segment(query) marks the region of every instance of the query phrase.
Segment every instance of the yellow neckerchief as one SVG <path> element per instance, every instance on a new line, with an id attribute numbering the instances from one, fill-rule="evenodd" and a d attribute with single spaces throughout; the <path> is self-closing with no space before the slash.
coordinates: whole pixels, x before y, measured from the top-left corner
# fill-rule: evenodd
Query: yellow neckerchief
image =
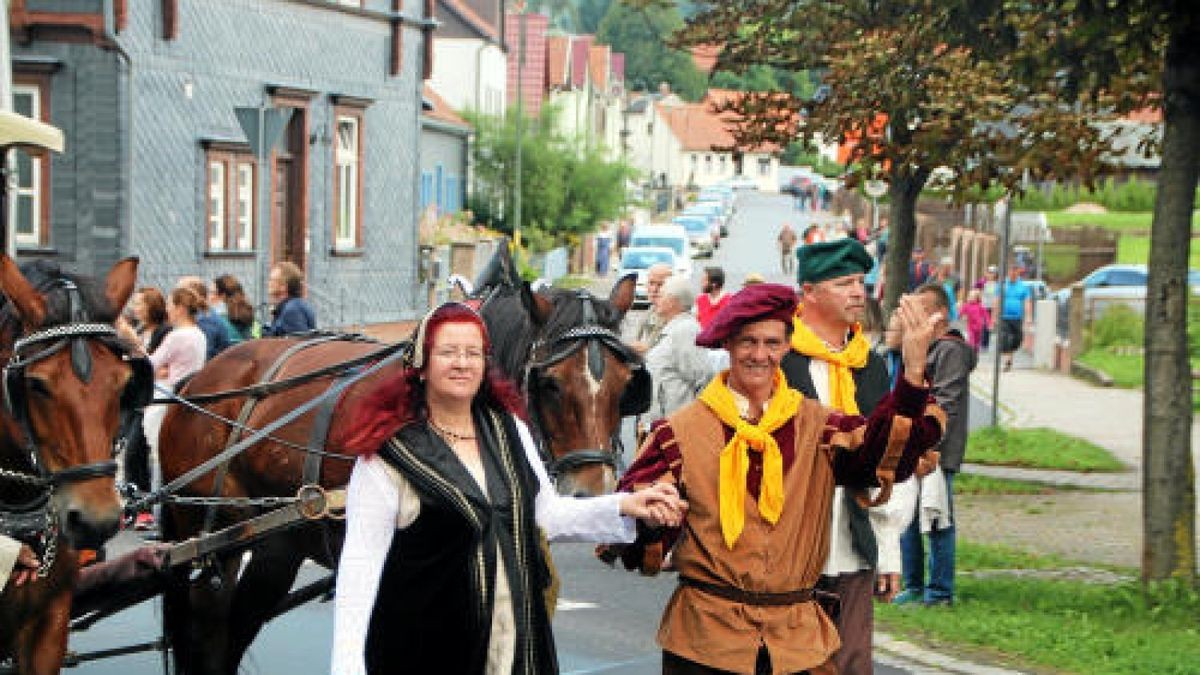
<path id="1" fill-rule="evenodd" d="M 728 370 L 716 375 L 698 397 L 722 422 L 736 431 L 720 454 L 719 475 L 719 512 L 723 537 L 728 548 L 732 550 L 744 527 L 745 517 L 746 479 L 749 466 L 749 450 L 753 450 L 763 453 L 763 474 L 758 502 L 760 515 L 769 523 L 775 524 L 781 515 L 784 503 L 783 464 L 780 448 L 771 434 L 795 416 L 804 398 L 800 393 L 787 387 L 781 370 L 777 369 L 774 376 L 774 392 L 759 422 L 755 425 L 740 417 L 733 393 L 727 385 Z"/>
<path id="2" fill-rule="evenodd" d="M 799 310 L 793 321 L 794 328 L 790 346 L 800 354 L 826 362 L 830 370 L 830 401 L 825 403 L 844 413 L 856 415 L 860 413 L 855 397 L 856 389 L 851 369 L 859 369 L 865 366 L 868 360 L 870 349 L 869 341 L 864 337 L 860 324 L 853 325 L 853 337 L 849 340 L 844 349 L 838 352 L 831 351 L 824 341 L 820 338 L 804 323 Z"/>

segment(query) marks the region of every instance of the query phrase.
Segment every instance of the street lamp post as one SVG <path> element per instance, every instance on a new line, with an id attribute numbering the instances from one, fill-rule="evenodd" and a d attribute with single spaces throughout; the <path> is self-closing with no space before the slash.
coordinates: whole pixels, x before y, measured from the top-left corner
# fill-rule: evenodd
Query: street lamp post
<path id="1" fill-rule="evenodd" d="M 526 17 L 524 0 L 518 0 L 514 4 L 514 8 L 518 13 L 518 62 L 516 92 L 517 98 L 516 105 L 515 154 L 514 164 L 515 168 L 513 223 L 512 227 L 515 245 L 520 249 L 521 243 L 522 192 L 522 154 L 524 115 L 524 109 L 523 74 L 525 66 L 526 38 Z"/>
<path id="2" fill-rule="evenodd" d="M 1004 337 L 1003 322 L 1003 310 L 1005 299 L 1005 288 L 1007 281 L 1009 244 L 1011 233 L 1012 194 L 1010 191 L 1004 203 L 1004 223 L 1001 231 L 1000 250 L 1000 264 L 998 278 L 998 297 L 997 318 L 1001 320 L 994 324 L 998 327 L 995 331 L 992 396 L 991 407 L 991 427 L 999 427 L 999 388 L 1001 364 L 1001 354 Z"/>

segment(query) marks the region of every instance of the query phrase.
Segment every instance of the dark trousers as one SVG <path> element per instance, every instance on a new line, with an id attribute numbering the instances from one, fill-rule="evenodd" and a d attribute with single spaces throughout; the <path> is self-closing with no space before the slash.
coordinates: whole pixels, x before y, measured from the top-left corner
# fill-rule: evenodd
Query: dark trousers
<path id="1" fill-rule="evenodd" d="M 928 533 L 928 582 L 926 578 L 926 557 L 919 516 L 914 516 L 910 525 L 902 535 L 900 540 L 902 556 L 904 589 L 920 595 L 923 602 L 928 603 L 952 601 L 954 593 L 956 532 L 953 524 L 948 527 L 934 529 Z M 952 524 L 954 519 L 953 498 L 952 488 L 955 472 L 943 470 L 950 507 Z"/>
<path id="2" fill-rule="evenodd" d="M 873 675 L 872 649 L 873 627 L 873 600 L 875 573 L 871 568 L 857 572 L 841 574 L 835 577 L 821 576 L 817 588 L 838 594 L 840 599 L 840 612 L 835 622 L 843 646 L 834 655 L 832 660 L 841 675 Z"/>
<path id="3" fill-rule="evenodd" d="M 663 664 L 662 671 L 663 675 L 746 675 L 752 673 L 756 675 L 771 675 L 772 671 L 770 656 L 766 647 L 762 645 L 758 652 L 753 671 L 727 671 L 714 668 L 689 660 L 667 651 L 663 651 Z M 795 675 L 805 675 L 810 671 L 803 671 Z"/>

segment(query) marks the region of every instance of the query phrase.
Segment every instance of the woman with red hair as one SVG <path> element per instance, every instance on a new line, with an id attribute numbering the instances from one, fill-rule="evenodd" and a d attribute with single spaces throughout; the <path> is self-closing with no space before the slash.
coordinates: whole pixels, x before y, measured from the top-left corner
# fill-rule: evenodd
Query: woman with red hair
<path id="1" fill-rule="evenodd" d="M 408 364 L 401 374 L 372 393 L 355 413 L 344 447 L 359 456 L 349 482 L 346 514 L 347 532 L 339 568 L 332 671 L 337 674 L 400 672 L 504 675 L 557 673 L 556 655 L 543 593 L 550 579 L 537 534 L 540 527 L 550 539 L 626 543 L 634 538 L 633 517 L 654 526 L 680 523 L 684 506 L 674 488 L 663 484 L 635 492 L 585 499 L 559 497 L 550 484 L 523 416 L 520 394 L 491 361 L 489 339 L 482 318 L 467 306 L 448 302 L 429 313 L 418 326 Z"/>

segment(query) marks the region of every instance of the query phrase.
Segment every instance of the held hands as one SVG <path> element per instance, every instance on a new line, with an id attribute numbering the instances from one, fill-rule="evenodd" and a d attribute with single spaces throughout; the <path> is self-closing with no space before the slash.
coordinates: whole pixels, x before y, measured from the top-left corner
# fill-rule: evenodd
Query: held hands
<path id="1" fill-rule="evenodd" d="M 28 581 L 33 581 L 36 577 L 37 570 L 40 564 L 39 560 L 32 550 L 28 545 L 22 545 L 20 549 L 12 575 L 13 586 L 19 587 Z"/>
<path id="2" fill-rule="evenodd" d="M 940 334 L 943 328 L 943 315 L 939 312 L 927 314 L 917 295 L 905 295 L 900 298 L 900 303 L 896 310 L 903 331 L 902 352 L 905 376 L 909 383 L 915 386 L 924 386 L 924 374 L 928 349 L 933 342 Z"/>
<path id="3" fill-rule="evenodd" d="M 653 527 L 678 527 L 682 524 L 687 508 L 687 502 L 682 499 L 673 484 L 657 483 L 648 487 L 624 495 L 620 503 L 620 513 L 643 521 Z"/>

